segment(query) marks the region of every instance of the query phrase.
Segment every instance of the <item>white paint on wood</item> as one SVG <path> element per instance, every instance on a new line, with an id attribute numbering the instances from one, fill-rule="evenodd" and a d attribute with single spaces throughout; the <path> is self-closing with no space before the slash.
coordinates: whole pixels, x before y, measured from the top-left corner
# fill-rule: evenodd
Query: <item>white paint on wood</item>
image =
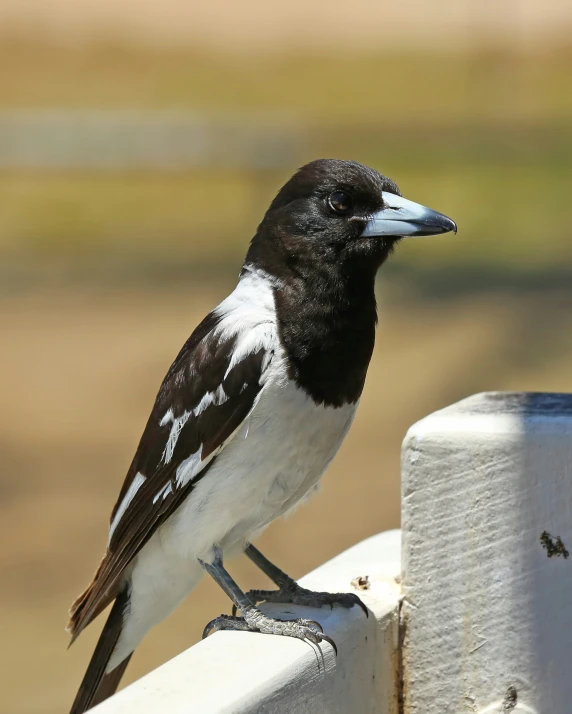
<path id="1" fill-rule="evenodd" d="M 404 714 L 500 714 L 524 712 L 531 714 L 569 714 L 572 710 L 572 557 L 550 556 L 540 542 L 543 531 L 558 537 L 572 554 L 572 395 L 489 394 L 477 395 L 434 414 L 411 427 L 404 442 L 402 468 L 403 622 L 405 629 L 404 652 Z"/>
<path id="2" fill-rule="evenodd" d="M 351 548 L 303 578 L 300 582 L 305 587 L 333 592 L 357 592 L 371 611 L 368 619 L 359 608 L 331 610 L 272 605 L 261 606 L 265 612 L 284 618 L 303 617 L 316 619 L 336 642 L 339 652 L 337 659 L 326 642 L 319 648 L 289 638 L 249 633 L 217 632 L 93 709 L 94 714 L 156 714 L 163 711 L 172 714 L 331 714 L 398 714 L 398 614 L 399 586 L 396 579 L 400 570 L 400 531 L 390 531 L 373 537 Z M 355 590 L 350 581 L 367 575 L 370 585 L 368 590 Z"/>

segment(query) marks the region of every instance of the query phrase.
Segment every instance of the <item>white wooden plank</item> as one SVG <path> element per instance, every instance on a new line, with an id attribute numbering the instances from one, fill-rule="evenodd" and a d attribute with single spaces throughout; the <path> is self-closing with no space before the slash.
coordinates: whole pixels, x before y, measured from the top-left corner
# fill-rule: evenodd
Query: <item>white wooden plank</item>
<path id="1" fill-rule="evenodd" d="M 572 710 L 572 561 L 563 549 L 572 550 L 572 395 L 506 394 L 480 394 L 434 414 L 411 427 L 403 449 L 403 539 L 404 713 L 409 714 L 438 714 L 527 712 L 569 714 Z M 546 551 L 559 535 L 561 539 L 560 555 Z"/>
<path id="2" fill-rule="evenodd" d="M 248 633 L 219 632 L 196 645 L 95 708 L 93 714 L 198 714 L 275 714 L 287 712 L 291 714 L 397 714 L 398 666 L 397 654 L 399 585 L 396 580 L 400 569 L 400 531 L 390 531 L 373 537 L 355 546 L 317 569 L 300 581 L 304 586 L 327 591 L 352 591 L 351 580 L 368 576 L 370 588 L 358 592 L 371 611 L 368 619 L 358 607 L 349 611 L 339 608 L 319 610 L 289 606 L 262 606 L 266 612 L 289 618 L 299 616 L 317 619 L 337 644 L 339 651 L 337 659 L 328 644 L 322 644 L 321 650 L 299 641 L 286 638 Z"/>

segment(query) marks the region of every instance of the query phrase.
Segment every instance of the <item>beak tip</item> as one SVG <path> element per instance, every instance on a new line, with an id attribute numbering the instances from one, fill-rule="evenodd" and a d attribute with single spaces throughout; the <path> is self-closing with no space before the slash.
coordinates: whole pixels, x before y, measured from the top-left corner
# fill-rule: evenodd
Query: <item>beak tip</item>
<path id="1" fill-rule="evenodd" d="M 439 222 L 441 225 L 443 234 L 444 233 L 452 232 L 457 235 L 458 227 L 456 222 L 451 219 L 447 216 L 441 214 Z"/>
<path id="2" fill-rule="evenodd" d="M 403 238 L 417 236 L 428 236 L 453 232 L 457 235 L 458 225 L 449 217 L 425 206 L 410 201 L 400 196 L 382 192 L 383 208 L 377 213 L 371 216 L 361 236 L 389 236 Z"/>

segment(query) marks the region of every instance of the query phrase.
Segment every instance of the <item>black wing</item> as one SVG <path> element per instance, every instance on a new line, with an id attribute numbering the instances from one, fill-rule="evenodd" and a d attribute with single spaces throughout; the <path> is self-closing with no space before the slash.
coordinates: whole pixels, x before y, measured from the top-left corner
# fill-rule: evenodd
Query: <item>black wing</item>
<path id="1" fill-rule="evenodd" d="M 74 639 L 84 627 L 105 608 L 118 593 L 122 572 L 156 530 L 177 508 L 212 465 L 217 455 L 238 429 L 253 407 L 261 388 L 261 378 L 270 354 L 265 348 L 245 354 L 240 353 L 240 334 L 230 336 L 216 329 L 220 319 L 215 312 L 206 317 L 185 344 L 165 377 L 111 517 L 110 539 L 107 552 L 91 584 L 72 606 L 69 627 Z"/>

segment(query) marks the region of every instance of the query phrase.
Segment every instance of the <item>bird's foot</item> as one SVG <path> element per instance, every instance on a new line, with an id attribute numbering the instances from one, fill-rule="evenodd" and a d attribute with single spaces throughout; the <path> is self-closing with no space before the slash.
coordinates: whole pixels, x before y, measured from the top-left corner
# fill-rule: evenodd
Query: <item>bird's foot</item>
<path id="1" fill-rule="evenodd" d="M 317 621 L 303 619 L 285 620 L 269 617 L 256 608 L 251 608 L 244 613 L 244 617 L 222 615 L 209 622 L 203 631 L 203 639 L 213 632 L 221 630 L 231 630 L 259 632 L 265 634 L 271 634 L 297 638 L 317 645 L 324 641 L 328 642 L 333 648 L 337 656 L 337 648 L 333 640 L 328 636 L 324 634 L 321 626 Z"/>
<path id="2" fill-rule="evenodd" d="M 344 608 L 349 609 L 356 605 L 362 609 L 367 617 L 370 617 L 367 608 L 359 597 L 353 593 L 339 593 L 317 592 L 306 589 L 293 582 L 293 584 L 278 590 L 252 590 L 247 593 L 247 596 L 255 605 L 263 601 L 275 603 L 290 603 L 302 606 L 313 607 L 319 608 L 325 606 L 329 606 L 332 610 L 335 604 Z"/>

